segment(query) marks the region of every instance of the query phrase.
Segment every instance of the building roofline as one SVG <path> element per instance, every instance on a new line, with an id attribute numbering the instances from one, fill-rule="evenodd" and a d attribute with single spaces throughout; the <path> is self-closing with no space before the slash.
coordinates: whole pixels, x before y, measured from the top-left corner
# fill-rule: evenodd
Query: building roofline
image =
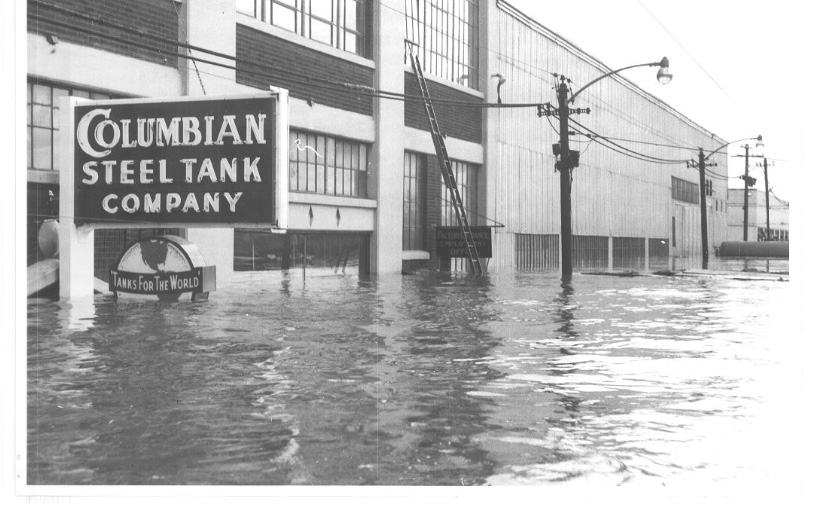
<path id="1" fill-rule="evenodd" d="M 614 70 L 606 65 L 571 41 L 548 28 L 505 0 L 496 0 L 497 7 L 510 14 L 572 53 L 594 66 L 603 74 Z M 723 143 L 728 142 L 713 132 L 705 128 L 661 99 L 643 89 L 629 79 L 619 74 L 610 76 L 639 94 L 671 113 L 683 121 L 709 136 L 714 140 Z"/>

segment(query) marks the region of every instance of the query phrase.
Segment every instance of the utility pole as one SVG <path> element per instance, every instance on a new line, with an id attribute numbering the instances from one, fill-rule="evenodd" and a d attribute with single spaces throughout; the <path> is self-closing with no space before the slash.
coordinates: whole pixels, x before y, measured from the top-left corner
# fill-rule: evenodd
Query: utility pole
<path id="1" fill-rule="evenodd" d="M 766 210 L 766 227 L 765 240 L 770 240 L 770 227 L 769 194 L 768 171 L 767 173 L 768 165 L 767 159 L 764 155 L 763 163 L 764 173 L 765 190 Z"/>
<path id="2" fill-rule="evenodd" d="M 557 93 L 559 107 L 558 112 L 560 123 L 560 157 L 561 167 L 559 168 L 560 174 L 561 229 L 562 277 L 564 281 L 572 278 L 572 200 L 571 196 L 572 188 L 572 165 L 569 150 L 569 126 L 568 89 L 563 75 Z"/>
<path id="3" fill-rule="evenodd" d="M 749 176 L 748 172 L 749 168 L 749 157 L 759 158 L 764 156 L 758 155 L 748 155 L 749 145 L 745 143 L 744 147 L 745 151 L 745 155 L 735 155 L 735 157 L 745 157 L 745 174 L 739 177 L 744 180 L 744 202 L 743 206 L 744 214 L 743 239 L 744 243 L 748 241 L 748 218 L 749 214 L 748 201 L 748 193 L 749 187 L 753 187 L 756 182 L 756 179 Z"/>
<path id="4" fill-rule="evenodd" d="M 701 229 L 702 259 L 702 268 L 707 270 L 709 255 L 708 232 L 707 203 L 706 196 L 706 185 L 705 168 L 711 166 L 717 166 L 717 163 L 706 163 L 706 158 L 703 149 L 699 148 L 698 162 L 692 161 L 688 163 L 688 166 L 698 167 L 699 171 L 700 199 Z"/>
<path id="5" fill-rule="evenodd" d="M 743 205 L 744 215 L 743 239 L 744 243 L 748 241 L 748 215 L 749 217 L 748 202 L 749 174 L 748 175 L 749 159 L 749 153 L 748 155 L 749 146 L 748 144 L 744 145 L 745 151 L 745 162 L 744 185 L 744 207 Z"/>
<path id="6" fill-rule="evenodd" d="M 569 92 L 567 84 L 569 80 L 564 77 L 553 74 L 561 80 L 557 88 L 558 109 L 548 103 L 538 106 L 538 116 L 558 116 L 560 125 L 559 132 L 559 143 L 553 145 L 553 153 L 559 157 L 555 167 L 560 173 L 561 248 L 562 278 L 563 282 L 572 278 L 572 169 L 579 165 L 579 151 L 570 151 L 569 140 L 569 118 L 570 114 L 590 113 L 590 108 L 572 108 L 568 106 L 570 102 Z"/>
<path id="7" fill-rule="evenodd" d="M 561 243 L 562 281 L 569 281 L 572 276 L 572 254 L 571 201 L 572 169 L 579 165 L 579 152 L 569 150 L 569 114 L 590 113 L 590 108 L 570 108 L 569 104 L 588 87 L 603 79 L 627 69 L 646 66 L 660 66 L 656 77 L 661 84 L 668 84 L 672 79 L 672 75 L 669 71 L 669 61 L 665 56 L 660 62 L 646 63 L 632 65 L 608 72 L 596 78 L 569 96 L 568 84 L 572 82 L 563 75 L 551 74 L 561 82 L 556 87 L 557 91 L 558 109 L 549 103 L 538 105 L 538 116 L 547 116 L 558 115 L 560 121 L 559 138 L 559 144 L 553 144 L 553 154 L 559 156 L 555 169 L 560 172 L 561 220 Z"/>

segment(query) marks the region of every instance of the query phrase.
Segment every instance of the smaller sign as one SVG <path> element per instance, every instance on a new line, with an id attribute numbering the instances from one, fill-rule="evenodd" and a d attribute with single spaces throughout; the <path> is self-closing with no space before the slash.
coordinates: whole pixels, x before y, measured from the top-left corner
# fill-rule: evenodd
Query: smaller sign
<path id="1" fill-rule="evenodd" d="M 172 236 L 160 236 L 138 241 L 127 248 L 118 261 L 116 267 L 110 270 L 109 281 L 109 289 L 118 298 L 120 292 L 141 295 L 154 295 L 164 301 L 175 301 L 184 293 L 191 293 L 193 301 L 207 300 L 210 291 L 215 291 L 215 266 L 205 265 L 203 258 L 194 244 L 180 237 Z"/>
<path id="2" fill-rule="evenodd" d="M 444 258 L 469 257 L 467 246 L 463 233 L 460 227 L 439 226 L 436 230 L 436 251 L 438 256 Z M 487 226 L 472 226 L 471 230 L 474 241 L 476 247 L 480 258 L 492 258 L 492 239 L 491 228 Z"/>

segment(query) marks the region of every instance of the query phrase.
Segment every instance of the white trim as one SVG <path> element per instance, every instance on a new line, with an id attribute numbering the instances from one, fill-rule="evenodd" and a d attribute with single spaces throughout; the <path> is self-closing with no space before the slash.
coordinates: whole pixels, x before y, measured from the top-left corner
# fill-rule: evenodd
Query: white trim
<path id="1" fill-rule="evenodd" d="M 314 193 L 303 193 L 289 192 L 289 203 L 343 207 L 365 208 L 372 209 L 377 208 L 377 200 L 349 197 L 342 197 L 331 195 L 325 195 Z"/>
<path id="2" fill-rule="evenodd" d="M 28 75 L 34 77 L 65 84 L 70 87 L 86 88 L 135 96 L 179 96 L 182 92 L 182 79 L 177 67 L 170 67 L 81 45 L 61 41 L 55 47 L 48 44 L 43 36 L 29 33 L 27 38 L 28 46 Z"/>
<path id="3" fill-rule="evenodd" d="M 54 184 L 59 184 L 59 172 L 56 170 L 47 170 L 27 169 L 27 182 L 31 183 Z"/>
<path id="4" fill-rule="evenodd" d="M 444 79 L 429 73 L 424 73 L 424 77 L 426 81 L 431 81 L 451 88 L 484 100 L 486 95 L 480 91 L 449 80 Z M 413 75 L 414 75 L 414 71 L 411 65 L 404 65 L 404 71 Z"/>
<path id="5" fill-rule="evenodd" d="M 359 55 L 336 48 L 333 46 L 325 44 L 277 27 L 237 11 L 236 23 L 247 27 L 307 48 L 369 68 L 374 69 L 375 65 L 373 61 Z"/>
<path id="6" fill-rule="evenodd" d="M 426 251 L 418 250 L 402 250 L 402 261 L 419 260 L 430 260 L 430 253 Z"/>
<path id="7" fill-rule="evenodd" d="M 482 144 L 470 142 L 448 136 L 445 140 L 445 145 L 449 155 L 452 160 L 460 161 L 480 165 L 485 165 L 485 149 Z M 436 153 L 430 133 L 426 131 L 409 127 L 405 127 L 403 136 L 404 146 L 406 150 L 435 155 Z"/>

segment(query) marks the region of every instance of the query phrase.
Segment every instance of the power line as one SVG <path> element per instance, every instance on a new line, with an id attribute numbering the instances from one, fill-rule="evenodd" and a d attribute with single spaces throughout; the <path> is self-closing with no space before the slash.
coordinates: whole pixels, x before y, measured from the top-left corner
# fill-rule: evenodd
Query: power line
<path id="1" fill-rule="evenodd" d="M 689 160 L 673 160 L 660 158 L 635 151 L 620 145 L 612 141 L 573 119 L 568 119 L 573 123 L 584 129 L 595 136 L 595 140 L 601 139 L 604 142 L 616 147 L 617 152 L 624 154 L 624 152 L 630 153 L 630 157 L 633 157 L 642 161 L 650 161 L 663 164 L 684 164 Z"/>
<path id="2" fill-rule="evenodd" d="M 641 0 L 638 0 L 640 4 L 661 27 L 676 43 L 696 64 L 723 93 L 734 103 L 735 103 L 734 99 L 729 94 L 697 60 L 655 15 L 651 12 Z"/>

